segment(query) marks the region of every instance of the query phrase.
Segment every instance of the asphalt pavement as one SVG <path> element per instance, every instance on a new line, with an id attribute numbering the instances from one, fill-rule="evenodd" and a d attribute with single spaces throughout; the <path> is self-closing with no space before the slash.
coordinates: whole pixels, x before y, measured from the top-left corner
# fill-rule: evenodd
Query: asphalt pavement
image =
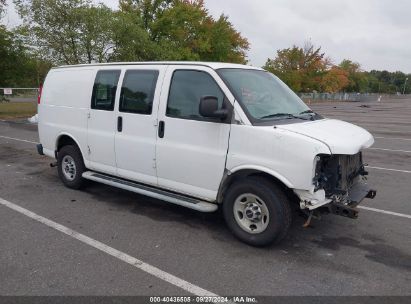
<path id="1" fill-rule="evenodd" d="M 213 294 L 258 296 L 265 295 L 370 295 L 379 296 L 411 295 L 411 100 L 385 100 L 378 103 L 323 103 L 310 106 L 325 117 L 341 119 L 357 124 L 369 130 L 376 137 L 374 146 L 364 152 L 364 160 L 368 163 L 369 181 L 379 192 L 374 200 L 366 200 L 360 205 L 371 209 L 361 209 L 357 221 L 331 215 L 315 220 L 309 228 L 302 228 L 304 219 L 295 214 L 290 234 L 280 245 L 263 248 L 254 248 L 237 241 L 229 232 L 220 213 L 204 214 L 132 193 L 92 182 L 82 191 L 67 189 L 59 180 L 56 169 L 48 166 L 52 160 L 37 154 L 35 144 L 38 140 L 37 126 L 23 122 L 0 121 L 0 199 L 36 214 L 30 217 L 26 211 L 20 213 L 0 203 L 0 295 L 190 295 L 189 290 L 204 290 Z M 68 228 L 67 233 L 45 224 L 43 219 Z M 140 261 L 132 264 L 129 256 Z M 85 243 L 83 235 L 92 241 Z M 104 244 L 103 249 L 94 244 Z"/>

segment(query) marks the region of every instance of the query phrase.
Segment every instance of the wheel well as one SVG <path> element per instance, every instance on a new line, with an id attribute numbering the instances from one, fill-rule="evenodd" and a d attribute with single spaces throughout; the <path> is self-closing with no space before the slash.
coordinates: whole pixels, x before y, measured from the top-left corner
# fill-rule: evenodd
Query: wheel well
<path id="1" fill-rule="evenodd" d="M 241 170 L 229 175 L 225 174 L 221 185 L 219 191 L 217 198 L 217 203 L 222 203 L 226 192 L 228 189 L 236 180 L 253 177 L 260 177 L 282 189 L 284 193 L 292 202 L 296 201 L 298 204 L 299 199 L 295 193 L 289 188 L 285 184 L 275 177 L 265 172 L 257 170 L 249 169 Z"/>
<path id="2" fill-rule="evenodd" d="M 72 145 L 75 146 L 81 151 L 80 147 L 77 144 L 72 137 L 71 137 L 67 135 L 62 135 L 58 138 L 57 142 L 55 154 L 57 159 L 57 154 L 61 148 L 68 145 Z"/>

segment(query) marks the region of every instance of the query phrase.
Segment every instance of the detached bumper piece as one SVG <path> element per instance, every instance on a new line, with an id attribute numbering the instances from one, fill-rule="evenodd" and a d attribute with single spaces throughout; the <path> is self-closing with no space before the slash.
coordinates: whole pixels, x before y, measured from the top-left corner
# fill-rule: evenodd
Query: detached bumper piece
<path id="1" fill-rule="evenodd" d="M 330 212 L 337 215 L 354 219 L 358 218 L 358 211 L 356 208 L 364 198 L 369 198 L 373 199 L 376 195 L 376 190 L 370 189 L 368 185 L 362 182 L 357 182 L 359 183 L 354 184 L 350 190 L 347 199 L 344 203 L 338 202 L 334 202 L 329 205 Z"/>

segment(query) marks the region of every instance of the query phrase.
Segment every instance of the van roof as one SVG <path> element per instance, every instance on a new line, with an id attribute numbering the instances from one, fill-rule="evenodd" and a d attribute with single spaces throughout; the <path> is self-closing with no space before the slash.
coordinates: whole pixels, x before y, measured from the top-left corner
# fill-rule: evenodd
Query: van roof
<path id="1" fill-rule="evenodd" d="M 211 62 L 189 61 L 152 61 L 150 62 L 121 62 L 99 63 L 86 64 L 70 65 L 65 65 L 54 67 L 54 69 L 59 68 L 81 67 L 100 66 L 105 66 L 128 65 L 187 65 L 204 66 L 209 67 L 213 69 L 228 68 L 248 69 L 263 70 L 260 68 L 247 65 L 229 63 L 217 62 Z"/>

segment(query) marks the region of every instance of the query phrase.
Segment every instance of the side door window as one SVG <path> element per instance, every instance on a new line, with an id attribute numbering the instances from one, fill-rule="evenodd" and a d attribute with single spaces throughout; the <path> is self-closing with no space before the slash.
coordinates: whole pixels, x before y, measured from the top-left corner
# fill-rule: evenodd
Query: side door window
<path id="1" fill-rule="evenodd" d="M 141 114 L 150 115 L 152 112 L 153 101 L 158 75 L 158 71 L 148 70 L 128 70 L 125 74 L 121 90 L 119 111 L 124 112 Z"/>
<path id="2" fill-rule="evenodd" d="M 171 82 L 166 112 L 166 116 L 184 119 L 207 121 L 216 121 L 215 119 L 203 117 L 199 112 L 200 99 L 205 96 L 214 96 L 218 98 L 219 108 L 223 106 L 224 97 L 223 93 L 215 81 L 207 72 L 191 70 L 176 70 L 173 75 Z"/>
<path id="3" fill-rule="evenodd" d="M 112 174 L 116 174 L 115 145 L 115 113 L 114 111 L 117 88 L 121 70 L 99 70 L 96 75 L 92 91 L 91 106 L 91 110 L 88 117 L 87 128 L 87 139 L 89 151 L 88 155 L 90 162 L 90 169 Z"/>
<path id="4" fill-rule="evenodd" d="M 97 72 L 93 88 L 91 105 L 91 109 L 111 111 L 115 110 L 114 109 L 115 99 L 118 82 L 120 76 L 121 70 L 102 70 Z"/>
<path id="5" fill-rule="evenodd" d="M 157 179 L 155 161 L 155 157 L 157 133 L 154 127 L 157 118 L 158 98 L 155 94 L 159 95 L 159 91 L 156 87 L 158 78 L 160 78 L 162 66 L 155 70 L 154 67 L 150 70 L 147 69 L 131 68 L 125 71 L 120 94 L 118 112 L 121 128 L 116 133 L 115 139 L 117 174 L 121 177 L 153 185 L 157 185 Z"/>

